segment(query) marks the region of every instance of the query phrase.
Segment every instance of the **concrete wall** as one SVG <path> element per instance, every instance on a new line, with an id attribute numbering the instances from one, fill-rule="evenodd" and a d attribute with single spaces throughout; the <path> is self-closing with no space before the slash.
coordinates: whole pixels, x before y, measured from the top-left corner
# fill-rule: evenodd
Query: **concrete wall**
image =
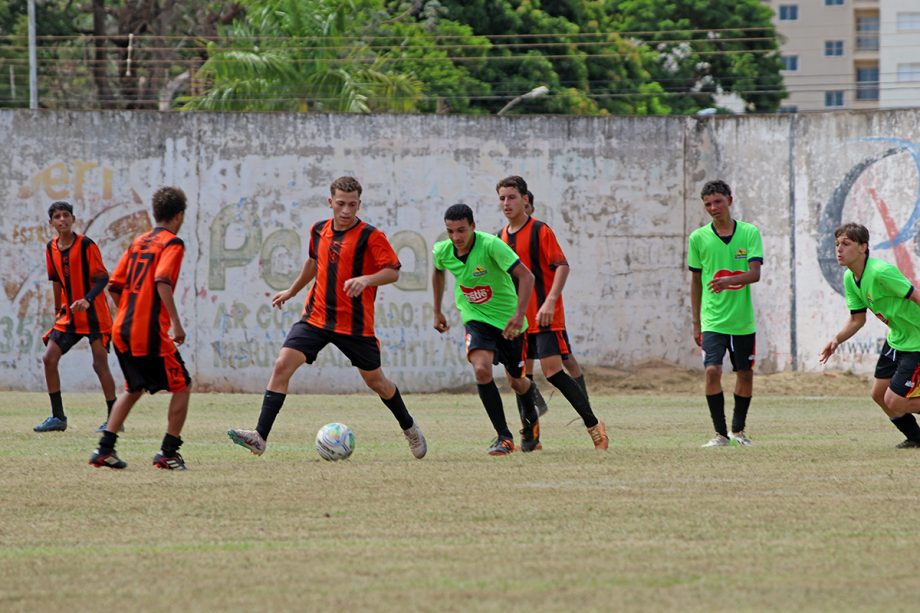
<path id="1" fill-rule="evenodd" d="M 762 281 L 754 287 L 761 370 L 818 369 L 817 352 L 847 317 L 827 232 L 841 219 L 866 222 L 873 234 L 873 254 L 901 263 L 910 276 L 919 264 L 914 229 L 920 190 L 920 111 L 725 118 L 594 118 L 95 113 L 39 113 L 0 110 L 0 212 L 0 261 L 5 274 L 0 300 L 0 387 L 43 390 L 41 333 L 51 324 L 52 298 L 44 267 L 43 245 L 53 235 L 45 214 L 50 201 L 63 198 L 75 203 L 79 229 L 97 241 L 111 270 L 130 238 L 150 227 L 149 197 L 161 184 L 181 185 L 192 203 L 182 235 L 188 248 L 177 296 L 189 339 L 182 352 L 199 389 L 262 391 L 284 336 L 301 311 L 304 293 L 281 311 L 270 309 L 270 295 L 288 285 L 306 258 L 306 232 L 314 221 L 328 217 L 328 185 L 337 175 L 354 174 L 364 186 L 362 217 L 386 231 L 404 264 L 401 280 L 378 293 L 377 323 L 387 373 L 407 391 L 435 390 L 472 382 L 456 311 L 449 314 L 455 326 L 443 337 L 431 329 L 430 248 L 443 232 L 442 210 L 459 200 L 473 205 L 479 229 L 496 231 L 503 223 L 493 188 L 498 177 L 523 174 L 536 194 L 537 216 L 551 224 L 564 244 L 573 270 L 565 292 L 570 338 L 581 363 L 627 366 L 651 359 L 698 367 L 701 356 L 691 340 L 685 236 L 707 220 L 698 196 L 703 181 L 721 176 L 735 188 L 735 216 L 761 226 L 766 256 Z M 293 392 L 362 390 L 358 375 L 334 348 L 328 348 L 316 364 L 295 377 Z M 884 328 L 875 320 L 831 361 L 834 367 L 870 371 Z M 64 389 L 97 390 L 84 342 L 61 362 Z"/>

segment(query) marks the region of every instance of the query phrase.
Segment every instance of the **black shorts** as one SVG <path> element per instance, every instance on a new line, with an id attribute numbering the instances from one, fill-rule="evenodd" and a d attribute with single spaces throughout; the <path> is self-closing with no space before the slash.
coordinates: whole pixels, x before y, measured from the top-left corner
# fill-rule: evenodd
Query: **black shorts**
<path id="1" fill-rule="evenodd" d="M 91 343 L 97 340 L 101 340 L 106 351 L 109 352 L 110 342 L 110 337 L 101 333 L 81 334 L 66 332 L 62 332 L 53 328 L 48 335 L 48 341 L 54 341 L 56 345 L 60 348 L 62 355 L 65 354 L 84 337 L 88 338 L 89 342 Z"/>
<path id="2" fill-rule="evenodd" d="M 891 348 L 886 339 L 880 352 L 876 366 L 874 376 L 877 379 L 891 379 L 895 374 L 897 370 L 899 357 L 903 353 Z"/>
<path id="3" fill-rule="evenodd" d="M 896 371 L 892 376 L 889 383 L 889 389 L 896 394 L 905 398 L 912 398 L 920 396 L 920 352 L 910 352 L 897 350 L 896 355 Z"/>
<path id="4" fill-rule="evenodd" d="M 755 341 L 756 333 L 745 335 L 730 335 L 708 331 L 702 333 L 702 348 L 705 354 L 704 361 L 704 366 L 716 365 L 721 366 L 726 351 L 728 351 L 734 371 L 747 371 L 752 370 L 755 362 Z"/>
<path id="5" fill-rule="evenodd" d="M 187 389 L 191 383 L 191 378 L 178 351 L 166 356 L 135 356 L 120 352 L 116 349 L 116 355 L 125 378 L 125 387 L 128 392 L 135 392 L 146 391 L 151 394 L 166 390 L 172 393 L 181 392 Z"/>
<path id="6" fill-rule="evenodd" d="M 374 336 L 347 335 L 322 329 L 300 320 L 294 324 L 284 342 L 283 347 L 294 349 L 304 354 L 308 364 L 313 363 L 321 350 L 330 343 L 337 347 L 350 361 L 353 366 L 365 371 L 372 371 L 381 367 L 381 353 L 378 339 Z"/>
<path id="7" fill-rule="evenodd" d="M 468 356 L 471 351 L 479 349 L 491 351 L 493 355 L 493 365 L 502 364 L 510 376 L 514 378 L 519 378 L 523 377 L 526 354 L 526 339 L 524 333 L 512 339 L 503 338 L 502 330 L 489 324 L 477 321 L 471 321 L 465 324 L 465 341 Z"/>
<path id="8" fill-rule="evenodd" d="M 566 330 L 560 331 L 551 331 L 532 333 L 526 333 L 526 355 L 527 359 L 538 359 L 560 355 L 563 359 L 567 359 L 571 353 L 571 350 Z"/>

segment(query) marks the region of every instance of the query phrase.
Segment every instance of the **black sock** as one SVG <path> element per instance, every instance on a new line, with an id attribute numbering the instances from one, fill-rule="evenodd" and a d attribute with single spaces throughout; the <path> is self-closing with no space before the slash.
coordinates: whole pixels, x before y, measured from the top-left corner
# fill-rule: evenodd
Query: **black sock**
<path id="1" fill-rule="evenodd" d="M 63 406 L 61 391 L 49 393 L 52 415 L 53 416 L 60 419 L 66 419 Z"/>
<path id="2" fill-rule="evenodd" d="M 583 420 L 585 427 L 590 428 L 596 426 L 598 422 L 592 410 L 588 399 L 581 390 L 577 383 L 567 374 L 561 370 L 546 379 L 557 388 L 570 403 Z"/>
<path id="3" fill-rule="evenodd" d="M 181 437 L 174 436 L 166 432 L 160 449 L 165 457 L 174 457 L 183 442 Z"/>
<path id="4" fill-rule="evenodd" d="M 501 396 L 494 380 L 486 384 L 477 384 L 478 392 L 490 420 L 498 436 L 512 438 L 512 435 L 509 429 L 505 418 Z"/>
<path id="5" fill-rule="evenodd" d="M 107 416 L 110 417 L 111 415 L 112 408 L 114 405 L 117 399 L 117 397 L 110 400 L 106 400 L 107 410 Z"/>
<path id="6" fill-rule="evenodd" d="M 414 424 L 413 419 L 409 413 L 397 387 L 394 394 L 389 400 L 381 398 L 382 402 L 387 406 L 399 422 L 400 427 L 404 430 L 408 429 Z"/>
<path id="7" fill-rule="evenodd" d="M 724 396 L 723 392 L 719 392 L 718 394 L 706 395 L 706 398 L 711 416 L 712 421 L 715 431 L 723 436 L 728 437 L 724 407 Z"/>
<path id="8" fill-rule="evenodd" d="M 744 430 L 746 423 L 746 419 L 751 400 L 751 397 L 745 397 L 734 394 L 735 407 L 734 408 L 732 424 L 732 432 L 738 433 Z"/>
<path id="9" fill-rule="evenodd" d="M 286 394 L 274 392 L 266 390 L 263 397 L 263 401 L 257 427 L 256 428 L 257 432 L 262 436 L 263 440 L 267 440 L 269 434 L 273 426 L 275 420 L 282 407 L 286 397 Z"/>
<path id="10" fill-rule="evenodd" d="M 584 374 L 583 372 L 579 377 L 573 377 L 573 380 L 578 384 L 585 396 L 585 397 L 589 399 L 589 395 L 586 388 L 586 384 Z"/>
<path id="11" fill-rule="evenodd" d="M 904 434 L 907 439 L 916 442 L 920 442 L 920 428 L 913 414 L 909 413 L 897 418 L 891 418 L 891 422 Z"/>
<path id="12" fill-rule="evenodd" d="M 105 454 L 113 452 L 117 441 L 118 435 L 107 430 L 103 432 L 98 445 L 100 453 Z"/>
<path id="13" fill-rule="evenodd" d="M 527 425 L 537 423 L 539 419 L 538 412 L 535 403 L 536 384 L 531 379 L 529 389 L 523 394 L 515 394 L 518 403 L 522 424 Z"/>

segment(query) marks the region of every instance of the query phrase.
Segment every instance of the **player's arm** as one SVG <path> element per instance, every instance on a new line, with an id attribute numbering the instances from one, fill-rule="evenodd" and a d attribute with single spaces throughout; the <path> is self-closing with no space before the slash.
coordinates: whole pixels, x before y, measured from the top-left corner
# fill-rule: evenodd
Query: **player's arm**
<path id="1" fill-rule="evenodd" d="M 343 289 L 348 296 L 353 298 L 359 296 L 367 287 L 376 287 L 392 283 L 398 280 L 399 276 L 399 269 L 391 267 L 385 267 L 375 273 L 352 278 L 345 281 L 343 285 Z"/>
<path id="2" fill-rule="evenodd" d="M 442 305 L 443 295 L 446 283 L 444 270 L 433 267 L 434 269 L 432 276 L 433 305 L 434 321 L 434 327 L 440 334 L 445 332 L 450 328 L 442 311 Z"/>
<path id="3" fill-rule="evenodd" d="M 178 345 L 184 342 L 186 335 L 183 327 L 180 322 L 178 313 L 174 298 L 174 292 L 171 284 L 164 281 L 160 281 L 156 283 L 157 292 L 160 298 L 167 311 L 170 319 L 172 332 L 173 332 L 172 339 L 174 343 Z"/>
<path id="4" fill-rule="evenodd" d="M 71 310 L 75 312 L 83 312 L 88 311 L 94 301 L 105 289 L 110 279 L 107 273 L 96 278 L 93 286 L 87 294 L 82 298 L 75 301 L 71 306 Z"/>
<path id="5" fill-rule="evenodd" d="M 691 300 L 691 308 L 693 331 L 692 333 L 694 342 L 701 347 L 701 311 L 702 289 L 702 272 L 697 270 L 692 270 L 690 294 Z"/>
<path id="6" fill-rule="evenodd" d="M 709 282 L 708 287 L 713 293 L 718 293 L 733 286 L 739 286 L 749 285 L 758 282 L 761 276 L 761 262 L 756 260 L 749 261 L 749 270 L 739 275 L 726 276 L 714 278 Z"/>
<path id="7" fill-rule="evenodd" d="M 563 291 L 570 269 L 568 264 L 556 266 L 554 279 L 551 287 L 543 303 L 540 307 L 537 313 L 537 325 L 544 326 L 551 324 L 555 310 L 556 304 Z"/>
<path id="8" fill-rule="evenodd" d="M 317 271 L 317 261 L 311 257 L 308 257 L 304 264 L 300 273 L 289 288 L 275 294 L 272 299 L 272 306 L 280 309 L 289 299 L 296 295 L 311 281 L 315 278 Z"/>
<path id="9" fill-rule="evenodd" d="M 524 318 L 527 306 L 530 300 L 534 285 L 534 275 L 519 259 L 509 272 L 516 280 L 518 300 L 517 308 L 515 314 L 508 322 L 503 332 L 503 336 L 509 339 L 514 338 L 522 333 Z"/>
<path id="10" fill-rule="evenodd" d="M 840 331 L 825 345 L 820 354 L 820 363 L 826 363 L 829 358 L 836 350 L 838 346 L 850 338 L 855 334 L 865 325 L 866 319 L 866 310 L 859 310 L 861 311 L 851 312 L 850 318 Z"/>
<path id="11" fill-rule="evenodd" d="M 54 302 L 55 312 L 56 314 L 60 312 L 62 304 L 62 300 L 61 298 L 63 289 L 62 284 L 58 281 L 52 281 L 53 296 Z"/>

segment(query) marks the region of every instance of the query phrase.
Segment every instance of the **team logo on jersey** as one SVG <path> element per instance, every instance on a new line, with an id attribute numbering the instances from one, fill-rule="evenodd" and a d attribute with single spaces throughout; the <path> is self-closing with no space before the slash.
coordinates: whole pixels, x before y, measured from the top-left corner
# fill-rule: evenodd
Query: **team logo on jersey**
<path id="1" fill-rule="evenodd" d="M 489 301 L 492 297 L 492 288 L 486 285 L 470 288 L 460 285 L 461 290 L 469 303 L 474 305 L 483 304 Z"/>
<path id="2" fill-rule="evenodd" d="M 747 250 L 743 248 L 738 248 L 734 257 L 736 258 L 734 259 L 746 259 L 747 257 Z"/>
<path id="3" fill-rule="evenodd" d="M 480 277 L 485 275 L 487 274 L 487 270 L 480 265 L 476 265 L 472 273 L 472 276 L 476 277 Z"/>
<path id="4" fill-rule="evenodd" d="M 333 241 L 329 247 L 329 259 L 330 263 L 335 264 L 339 261 L 343 245 L 341 241 Z"/>
<path id="5" fill-rule="evenodd" d="M 881 313 L 877 312 L 873 312 L 879 320 L 883 322 L 885 325 L 889 325 L 889 320 Z"/>
<path id="6" fill-rule="evenodd" d="M 744 274 L 744 271 L 734 271 L 723 269 L 718 271 L 713 275 L 713 279 L 729 276 L 734 276 Z M 732 284 L 725 289 L 730 290 L 738 290 L 742 288 L 744 284 Z"/>

